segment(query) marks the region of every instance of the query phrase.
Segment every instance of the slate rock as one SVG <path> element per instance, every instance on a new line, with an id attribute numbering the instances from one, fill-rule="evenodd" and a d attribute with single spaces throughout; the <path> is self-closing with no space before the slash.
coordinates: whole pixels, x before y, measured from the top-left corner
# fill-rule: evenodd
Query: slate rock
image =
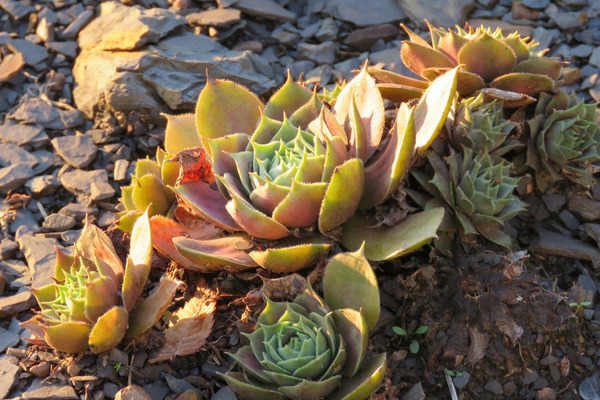
<path id="1" fill-rule="evenodd" d="M 98 200 L 110 198 L 116 193 L 113 187 L 109 184 L 107 172 L 104 170 L 85 171 L 77 169 L 78 170 L 68 171 L 59 176 L 62 185 L 70 192 L 82 199 L 87 199 Z M 96 193 L 91 193 L 93 189 Z"/>
<path id="2" fill-rule="evenodd" d="M 574 195 L 569 198 L 567 206 L 570 211 L 578 215 L 584 219 L 588 221 L 594 221 L 600 219 L 600 202 L 597 201 L 584 196 Z"/>
<path id="3" fill-rule="evenodd" d="M 595 47 L 588 61 L 589 63 L 590 64 L 597 67 L 600 67 L 600 46 L 596 47 Z"/>
<path id="4" fill-rule="evenodd" d="M 51 142 L 54 148 L 61 158 L 68 164 L 76 168 L 84 168 L 91 164 L 96 157 L 97 152 L 97 148 L 90 135 L 77 135 L 73 136 L 63 136 L 54 138 Z"/>
<path id="5" fill-rule="evenodd" d="M 29 209 L 21 207 L 15 211 L 15 217 L 13 221 L 9 226 L 9 233 L 15 234 L 19 229 L 23 230 L 25 229 L 31 232 L 39 232 L 40 228 L 37 223 L 37 219 Z"/>
<path id="6" fill-rule="evenodd" d="M 240 22 L 241 18 L 241 11 L 236 9 L 220 8 L 199 12 L 194 12 L 186 15 L 185 18 L 190 24 L 211 26 L 226 27 Z"/>
<path id="7" fill-rule="evenodd" d="M 42 197 L 50 195 L 56 192 L 57 189 L 61 186 L 60 182 L 56 176 L 52 175 L 44 175 L 42 176 L 37 176 L 30 180 L 26 182 L 25 186 L 28 188 L 35 197 Z"/>
<path id="8" fill-rule="evenodd" d="M 9 54 L 2 58 L 0 65 L 0 83 L 8 81 L 14 77 L 18 75 L 25 65 L 23 54 L 19 52 L 15 53 Z"/>
<path id="9" fill-rule="evenodd" d="M 61 35 L 63 39 L 71 39 L 76 37 L 78 33 L 82 30 L 84 26 L 88 24 L 92 18 L 93 18 L 94 14 L 92 10 L 85 10 L 74 19 L 64 30 Z"/>
<path id="10" fill-rule="evenodd" d="M 270 78 L 275 75 L 268 62 L 254 53 L 230 51 L 209 37 L 188 32 L 164 39 L 159 43 L 134 52 L 108 51 L 93 49 L 82 51 L 76 59 L 73 74 L 77 84 L 73 94 L 76 106 L 90 118 L 94 116 L 95 110 L 104 108 L 110 111 L 135 111 L 146 113 L 157 121 L 162 119 L 160 112 L 172 113 L 172 110 L 187 111 L 193 110 L 198 96 L 206 81 L 206 70 L 211 76 L 233 80 L 247 87 L 255 93 L 262 94 L 277 86 L 278 82 Z"/>
<path id="11" fill-rule="evenodd" d="M 369 60 L 372 65 L 381 64 L 385 67 L 383 68 L 390 71 L 396 72 L 403 75 L 411 77 L 418 77 L 404 65 L 400 57 L 400 51 L 397 47 L 393 47 L 388 49 L 376 52 L 370 53 Z"/>
<path id="12" fill-rule="evenodd" d="M 79 398 L 72 386 L 58 383 L 42 383 L 42 379 L 36 378 L 25 392 L 20 396 L 25 400 L 40 400 L 44 399 L 65 400 L 78 400 Z"/>
<path id="13" fill-rule="evenodd" d="M 286 9 L 272 0 L 240 0 L 230 5 L 240 10 L 246 14 L 261 18 L 278 21 L 295 22 L 297 17 L 296 14 Z M 221 4 L 220 0 L 218 4 Z"/>
<path id="14" fill-rule="evenodd" d="M 0 7 L 14 18 L 18 20 L 26 16 L 30 13 L 34 11 L 34 8 L 28 5 L 26 5 L 21 2 L 14 0 L 0 0 Z"/>
<path id="15" fill-rule="evenodd" d="M 152 398 L 148 395 L 144 389 L 139 386 L 135 385 L 130 385 L 121 389 L 115 394 L 114 399 L 117 400 L 152 400 Z M 105 384 L 103 392 L 107 394 L 107 384 Z"/>
<path id="16" fill-rule="evenodd" d="M 530 8 L 534 9 L 541 10 L 545 9 L 550 3 L 550 0 L 522 0 L 522 4 L 527 7 Z"/>
<path id="17" fill-rule="evenodd" d="M 474 0 L 432 0 L 425 2 L 417 0 L 398 0 L 398 3 L 406 15 L 421 28 L 426 28 L 425 18 L 434 26 L 439 27 L 452 27 L 464 24 L 468 13 L 476 6 Z"/>
<path id="18" fill-rule="evenodd" d="M 78 46 L 77 42 L 70 41 L 56 42 L 52 42 L 46 42 L 45 44 L 47 48 L 56 52 L 64 55 L 72 59 L 76 58 Z"/>
<path id="19" fill-rule="evenodd" d="M 74 227 L 77 222 L 74 217 L 62 214 L 56 213 L 52 213 L 43 221 L 42 227 L 49 231 L 56 232 L 66 231 Z"/>
<path id="20" fill-rule="evenodd" d="M 354 30 L 345 38 L 343 43 L 363 51 L 369 50 L 374 43 L 379 39 L 388 40 L 398 36 L 400 30 L 395 25 L 389 24 L 382 24 L 360 29 Z"/>
<path id="21" fill-rule="evenodd" d="M 497 395 L 502 395 L 504 392 L 503 387 L 498 381 L 494 379 L 491 379 L 485 384 L 484 389 L 493 393 Z"/>
<path id="22" fill-rule="evenodd" d="M 38 288 L 53 283 L 54 270 L 56 259 L 56 253 L 55 246 L 59 245 L 55 239 L 35 236 L 31 233 L 18 236 L 17 241 L 28 265 L 32 279 L 32 288 Z"/>
<path id="23" fill-rule="evenodd" d="M 17 334 L 9 331 L 1 327 L 0 328 L 0 353 L 4 353 L 8 347 L 14 347 L 18 344 L 20 340 L 20 336 Z"/>
<path id="24" fill-rule="evenodd" d="M 130 50 L 137 49 L 149 43 L 155 43 L 179 26 L 187 24 L 185 18 L 166 10 L 157 8 L 145 9 L 139 6 L 128 7 L 112 1 L 100 4 L 100 16 L 93 21 L 81 31 L 78 40 L 80 48 L 84 51 L 92 49 L 103 50 Z"/>
<path id="25" fill-rule="evenodd" d="M 320 21 L 320 24 L 315 36 L 320 42 L 331 41 L 336 39 L 338 34 L 338 27 L 335 22 L 332 18 L 325 18 Z"/>
<path id="26" fill-rule="evenodd" d="M 546 14 L 554 21 L 559 28 L 565 30 L 577 28 L 582 26 L 582 14 L 575 12 L 566 12 L 561 10 L 554 4 L 552 4 L 545 9 Z"/>
<path id="27" fill-rule="evenodd" d="M 0 298 L 0 318 L 4 318 L 10 315 L 16 314 L 27 310 L 34 306 L 37 302 L 35 298 L 32 293 L 28 290 L 24 290 L 14 295 L 1 297 Z"/>
<path id="28" fill-rule="evenodd" d="M 15 164 L 21 163 L 28 164 L 32 167 L 38 164 L 39 160 L 35 156 L 23 149 L 16 145 L 11 143 L 5 144 L 0 144 L 0 166 L 5 167 Z"/>
<path id="29" fill-rule="evenodd" d="M 7 260 L 13 258 L 18 250 L 19 250 L 19 244 L 14 241 L 10 239 L 6 238 L 3 238 L 0 242 L 0 259 L 5 260 Z"/>
<path id="30" fill-rule="evenodd" d="M 0 193 L 5 194 L 21 187 L 26 181 L 35 176 L 35 172 L 30 164 L 22 163 L 18 163 L 0 169 Z"/>
<path id="31" fill-rule="evenodd" d="M 0 126 L 0 139 L 6 143 L 13 143 L 19 146 L 29 145 L 36 148 L 41 147 L 49 143 L 49 139 L 42 126 L 38 125 L 20 124 L 9 123 L 9 121 L 5 121 L 5 123 Z"/>
<path id="32" fill-rule="evenodd" d="M 61 121 L 59 111 L 57 109 L 40 98 L 27 95 L 25 95 L 17 109 L 12 113 L 11 117 L 17 120 L 25 122 L 29 124 L 38 124 L 46 128 L 57 129 L 64 129 L 65 127 Z"/>
<path id="33" fill-rule="evenodd" d="M 18 359 L 16 357 L 8 355 L 0 355 L 0 398 L 4 399 L 8 398 L 8 395 L 12 387 L 17 383 L 20 370 L 18 363 Z M 2 0 L 0 0 L 1 5 Z"/>
<path id="34" fill-rule="evenodd" d="M 46 60 L 48 56 L 48 52 L 45 47 L 35 44 L 27 40 L 23 39 L 11 39 L 7 44 L 8 48 L 14 53 L 22 53 L 24 60 L 26 64 L 31 66 L 35 66 L 41 62 Z"/>
<path id="35" fill-rule="evenodd" d="M 233 391 L 229 386 L 225 386 L 212 395 L 211 400 L 237 400 L 236 394 Z"/>
<path id="36" fill-rule="evenodd" d="M 70 128 L 75 128 L 81 126 L 85 124 L 85 119 L 83 113 L 80 111 L 75 109 L 73 110 L 58 110 L 60 119 L 65 128 L 69 129 Z"/>
<path id="37" fill-rule="evenodd" d="M 530 248 L 531 251 L 552 255 L 562 256 L 590 261 L 600 259 L 600 250 L 596 247 L 584 242 L 569 237 L 564 235 L 541 228 L 537 228 L 538 237 L 533 239 Z"/>
<path id="38" fill-rule="evenodd" d="M 330 41 L 319 44 L 300 43 L 297 47 L 298 53 L 298 58 L 301 59 L 313 61 L 317 64 L 331 64 L 335 61 L 335 57 L 337 49 L 337 43 Z"/>
<path id="39" fill-rule="evenodd" d="M 395 0 L 381 0 L 368 2 L 363 0 L 330 0 L 326 2 L 328 9 L 334 18 L 352 23 L 358 27 L 363 27 L 388 23 L 394 23 L 406 18 L 407 16 Z"/>
<path id="40" fill-rule="evenodd" d="M 75 218 L 76 220 L 81 221 L 88 215 L 97 216 L 100 210 L 96 207 L 81 203 L 69 203 L 59 210 L 59 213 L 71 216 Z"/>

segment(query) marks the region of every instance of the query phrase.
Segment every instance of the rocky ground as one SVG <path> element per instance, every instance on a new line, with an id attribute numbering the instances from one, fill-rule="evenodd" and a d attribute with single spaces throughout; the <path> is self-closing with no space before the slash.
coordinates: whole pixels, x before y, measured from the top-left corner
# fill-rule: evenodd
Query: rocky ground
<path id="1" fill-rule="evenodd" d="M 130 382 L 143 386 L 151 399 L 236 399 L 217 374 L 232 366 L 224 351 L 236 349 L 239 339 L 237 324 L 244 311 L 256 311 L 244 295 L 261 284 L 254 274 L 242 281 L 225 273 L 212 277 L 221 291 L 215 327 L 203 352 L 167 363 L 148 364 L 153 350 L 138 346 L 127 354 L 124 347 L 100 356 L 67 357 L 28 345 L 19 322 L 29 318 L 36 303 L 29 290 L 51 282 L 56 246 L 67 248 L 78 238 L 85 215 L 91 215 L 105 229 L 115 222 L 120 185 L 127 184 L 136 159 L 154 154 L 165 133 L 161 112 L 186 112 L 191 110 L 207 76 L 238 81 L 264 97 L 283 83 L 286 68 L 296 80 L 301 75 L 308 85 L 328 85 L 349 77 L 366 61 L 405 74 L 398 50 L 406 37 L 398 22 L 425 34 L 424 18 L 441 27 L 467 22 L 518 31 L 550 48 L 549 54 L 570 62 L 564 71 L 565 85 L 587 102 L 600 101 L 600 2 L 596 0 L 383 0 L 368 2 L 360 0 L 124 0 L 117 2 L 62 0 L 0 0 L 0 193 L 5 197 L 0 214 L 0 399 L 109 399 Z M 388 352 L 389 369 L 378 399 L 448 399 L 454 389 L 460 398 L 600 399 L 600 348 L 600 302 L 595 302 L 600 284 L 600 184 L 588 191 L 572 186 L 554 188 L 544 195 L 535 194 L 525 179 L 519 191 L 529 202 L 528 211 L 514 220 L 513 232 L 526 252 L 502 256 L 485 252 L 449 258 L 434 251 L 379 268 L 384 312 L 370 350 Z M 424 324 L 430 328 L 424 335 L 402 338 L 391 329 L 396 324 L 411 333 Z M 412 338 L 421 343 L 417 353 L 408 350 Z"/>

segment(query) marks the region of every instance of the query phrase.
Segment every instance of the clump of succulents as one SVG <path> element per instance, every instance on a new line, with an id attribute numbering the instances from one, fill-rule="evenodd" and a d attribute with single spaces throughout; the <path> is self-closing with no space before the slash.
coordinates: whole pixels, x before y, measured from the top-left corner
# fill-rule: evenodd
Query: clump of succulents
<path id="1" fill-rule="evenodd" d="M 54 277 L 55 283 L 32 290 L 41 308 L 40 313 L 24 323 L 25 327 L 52 347 L 60 351 L 71 353 L 89 351 L 99 353 L 109 350 L 119 344 L 124 337 L 134 337 L 151 328 L 161 317 L 175 295 L 179 282 L 169 278 L 163 278 L 155 292 L 144 299 L 139 299 L 148 278 L 152 253 L 151 228 L 147 212 L 138 218 L 132 229 L 130 254 L 124 268 L 108 236 L 98 228 L 90 223 L 86 224 L 75 246 L 74 256 L 58 251 Z"/>
<path id="2" fill-rule="evenodd" d="M 188 133 L 189 134 L 176 135 L 166 134 L 165 151 L 157 147 L 156 160 L 144 159 L 137 160 L 135 171 L 131 178 L 131 184 L 122 188 L 122 196 L 120 200 L 122 210 L 120 219 L 117 224 L 118 228 L 129 233 L 138 217 L 143 214 L 144 210 L 149 209 L 149 216 L 160 215 L 166 215 L 171 212 L 176 199 L 174 194 L 168 187 L 176 184 L 180 169 L 179 160 L 175 155 L 182 151 L 199 146 L 200 142 L 195 130 L 195 119 L 191 113 L 177 116 L 165 115 L 167 122 L 166 133 L 175 130 Z M 211 175 L 207 178 L 215 180 Z"/>
<path id="3" fill-rule="evenodd" d="M 386 367 L 385 353 L 378 355 L 365 362 L 369 330 L 373 328 L 379 314 L 379 296 L 376 279 L 372 269 L 361 250 L 354 253 L 341 253 L 334 257 L 326 267 L 324 281 L 324 300 L 310 288 L 290 302 L 277 303 L 267 299 L 267 306 L 258 319 L 255 330 L 246 335 L 250 343 L 231 355 L 245 373 L 228 371 L 224 376 L 230 387 L 243 399 L 358 399 L 366 399 L 381 385 Z M 350 290 L 354 295 L 346 296 Z"/>
<path id="4" fill-rule="evenodd" d="M 444 204 L 449 212 L 440 230 L 451 233 L 457 231 L 463 236 L 480 234 L 492 242 L 507 248 L 511 248 L 511 238 L 504 230 L 504 222 L 524 210 L 524 203 L 513 194 L 519 179 L 510 176 L 510 166 L 506 161 L 487 152 L 479 153 L 465 146 L 461 154 L 452 150 L 450 155 L 444 159 L 434 152 L 427 152 L 428 163 L 433 168 L 433 176 L 417 169 L 411 171 L 422 187 L 433 197 L 428 199 L 412 191 L 413 196 L 426 208 Z"/>
<path id="5" fill-rule="evenodd" d="M 371 248 L 382 248 L 381 243 L 387 241 L 385 257 L 395 256 L 417 248 L 432 238 L 441 219 L 441 209 L 414 215 L 405 222 L 422 227 L 418 234 L 400 239 L 391 235 L 393 230 L 404 231 L 402 223 L 387 231 L 376 240 L 365 236 L 372 223 L 363 219 L 349 221 L 361 210 L 370 209 L 386 200 L 395 190 L 417 152 L 423 152 L 432 142 L 445 120 L 455 94 L 456 69 L 434 81 L 416 107 L 401 106 L 391 129 L 387 130 L 383 102 L 374 82 L 365 69 L 337 93 L 326 100 L 336 103 L 331 107 L 315 94 L 289 78 L 265 105 L 247 89 L 228 81 L 209 79 L 198 100 L 195 116 L 197 134 L 214 173 L 215 183 L 196 178 L 183 167 L 177 183 L 171 188 L 186 211 L 195 220 L 200 218 L 223 230 L 202 238 L 194 238 L 196 230 L 177 217 L 177 222 L 163 218 L 151 219 L 156 232 L 175 231 L 177 236 L 163 235 L 155 244 L 159 251 L 189 267 L 203 271 L 215 270 L 224 266 L 235 269 L 259 266 L 278 272 L 290 272 L 310 265 L 328 250 L 349 223 L 356 229 L 348 229 L 340 238 L 348 250 L 356 250 L 367 239 L 366 250 L 369 257 Z M 179 129 L 166 136 L 189 135 L 189 130 Z"/>
<path id="6" fill-rule="evenodd" d="M 404 63 L 411 71 L 427 81 L 420 81 L 389 72 L 380 73 L 382 93 L 389 98 L 405 98 L 418 97 L 429 81 L 449 70 L 459 66 L 458 91 L 461 96 L 468 97 L 479 91 L 485 94 L 486 100 L 501 99 L 505 107 L 519 107 L 533 102 L 539 93 L 553 91 L 560 76 L 564 63 L 555 58 L 543 57 L 547 50 L 535 51 L 536 43 L 515 33 L 504 36 L 499 28 L 495 31 L 482 27 L 451 30 L 439 29 L 430 26 L 431 44 L 404 26 L 410 40 L 405 41 L 401 49 L 401 56 Z"/>
<path id="7" fill-rule="evenodd" d="M 527 151 L 527 164 L 536 171 L 536 184 L 543 191 L 552 183 L 566 178 L 585 186 L 590 186 L 594 184 L 592 173 L 592 162 L 598 159 L 600 152 L 600 128 L 597 123 L 596 105 L 592 104 L 587 105 L 577 99 L 574 93 L 570 94 L 560 91 L 556 95 L 542 94 L 535 109 L 535 116 L 526 122 L 529 130 L 529 141 Z"/>

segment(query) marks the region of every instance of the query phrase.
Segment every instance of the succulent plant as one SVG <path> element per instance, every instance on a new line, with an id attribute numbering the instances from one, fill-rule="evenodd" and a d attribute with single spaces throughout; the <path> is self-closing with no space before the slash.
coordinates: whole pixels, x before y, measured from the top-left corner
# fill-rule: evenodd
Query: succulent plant
<path id="1" fill-rule="evenodd" d="M 257 97 L 246 89 L 231 82 L 209 79 L 198 100 L 196 112 L 196 127 L 202 146 L 211 162 L 216 183 L 188 176 L 185 167 L 173 189 L 189 214 L 199 217 L 228 232 L 203 239 L 193 239 L 193 229 L 182 224 L 176 225 L 164 218 L 152 218 L 153 228 L 161 232 L 169 229 L 184 234 L 154 242 L 157 248 L 172 259 L 187 258 L 186 266 L 206 271 L 227 267 L 236 269 L 260 266 L 278 272 L 290 272 L 310 265 L 330 248 L 347 222 L 358 210 L 371 208 L 383 202 L 393 193 L 412 161 L 415 152 L 421 152 L 429 146 L 443 124 L 455 94 L 456 69 L 434 82 L 416 107 L 401 106 L 391 129 L 386 131 L 383 102 L 372 78 L 364 69 L 335 96 L 335 105 L 331 107 L 321 101 L 318 96 L 289 78 L 264 106 Z M 397 248 L 389 252 L 396 255 L 419 246 L 433 237 L 441 216 L 436 212 L 413 216 L 424 226 L 423 236 L 408 237 L 393 243 Z M 355 250 L 365 241 L 364 230 L 356 229 L 356 233 L 345 235 L 348 250 Z M 367 253 L 385 239 L 382 235 L 376 244 L 367 243 Z M 401 223 L 393 229 L 403 230 Z"/>
<path id="2" fill-rule="evenodd" d="M 456 151 L 461 151 L 463 146 L 471 149 L 475 152 L 486 152 L 497 155 L 502 155 L 512 149 L 522 145 L 517 141 L 507 142 L 508 135 L 518 124 L 504 119 L 502 102 L 495 100 L 488 103 L 484 102 L 484 96 L 480 94 L 477 96 L 464 99 L 458 103 L 446 124 L 446 139 Z"/>
<path id="3" fill-rule="evenodd" d="M 455 31 L 430 27 L 431 44 L 404 26 L 410 40 L 405 41 L 401 49 L 401 56 L 404 63 L 411 71 L 428 81 L 459 65 L 458 91 L 461 96 L 468 97 L 481 90 L 487 101 L 497 99 L 503 100 L 504 107 L 519 107 L 533 102 L 539 93 L 553 91 L 557 80 L 561 74 L 563 63 L 557 59 L 543 56 L 547 50 L 535 51 L 536 43 L 515 33 L 504 36 L 499 28 L 494 31 L 483 27 L 462 29 L 457 27 Z M 418 97 L 418 93 L 426 86 L 426 82 L 404 77 L 394 73 L 381 73 L 382 85 L 382 93 L 387 97 L 395 98 Z"/>
<path id="4" fill-rule="evenodd" d="M 243 399 L 344 399 L 366 399 L 379 387 L 386 369 L 385 353 L 365 361 L 369 330 L 377 319 L 379 312 L 379 295 L 375 275 L 360 249 L 355 253 L 342 253 L 333 258 L 327 266 L 323 283 L 325 301 L 310 288 L 290 302 L 277 303 L 267 299 L 267 306 L 258 319 L 255 330 L 251 334 L 247 334 L 250 344 L 242 347 L 234 354 L 230 354 L 245 372 L 228 372 L 224 377 L 232 389 Z M 347 290 L 353 290 L 354 296 L 346 296 Z M 352 298 L 352 305 L 345 302 L 347 298 Z"/>
<path id="5" fill-rule="evenodd" d="M 420 170 L 411 171 L 422 187 L 435 198 L 426 199 L 411 190 L 411 195 L 426 208 L 443 204 L 451 211 L 442 225 L 440 230 L 449 232 L 460 230 L 461 236 L 481 234 L 490 241 L 507 248 L 511 248 L 511 238 L 503 229 L 504 222 L 524 210 L 524 203 L 513 194 L 519 179 L 510 176 L 510 166 L 505 160 L 487 153 L 477 153 L 468 147 L 461 153 L 451 151 L 451 155 L 443 159 L 434 152 L 428 152 L 427 157 L 430 165 L 433 169 L 433 178 Z"/>
<path id="6" fill-rule="evenodd" d="M 166 132 L 176 131 L 187 133 L 178 135 L 166 134 L 165 150 L 157 148 L 156 160 L 145 159 L 137 160 L 135 172 L 132 176 L 130 185 L 122 187 L 122 195 L 120 199 L 121 211 L 117 227 L 125 232 L 130 233 L 134 223 L 144 210 L 149 209 L 150 216 L 168 214 L 176 200 L 175 195 L 168 187 L 176 184 L 180 169 L 177 154 L 190 148 L 195 148 L 201 144 L 195 130 L 195 119 L 192 113 L 176 116 L 164 115 L 167 119 Z M 214 180 L 212 176 L 208 178 Z"/>
<path id="7" fill-rule="evenodd" d="M 592 162 L 596 161 L 600 153 L 600 128 L 597 123 L 596 105 L 591 104 L 587 105 L 579 101 L 574 93 L 569 95 L 561 91 L 555 95 L 545 94 L 541 96 L 535 109 L 535 116 L 526 122 L 529 129 L 529 139 L 527 153 L 527 164 L 536 171 L 536 184 L 543 191 L 553 182 L 567 178 L 586 187 L 594 184 L 592 173 Z"/>
<path id="8" fill-rule="evenodd" d="M 169 278 L 163 278 L 155 292 L 144 299 L 138 301 L 149 274 L 152 249 L 150 224 L 147 211 L 137 219 L 132 230 L 130 254 L 124 268 L 108 236 L 97 227 L 87 222 L 75 246 L 74 256 L 58 251 L 54 278 L 56 283 L 32 290 L 41 308 L 40 313 L 22 324 L 30 331 L 41 338 L 50 346 L 60 351 L 74 353 L 91 350 L 96 353 L 107 351 L 119 344 L 124 337 L 133 337 L 148 330 L 159 320 L 174 296 L 179 282 Z"/>

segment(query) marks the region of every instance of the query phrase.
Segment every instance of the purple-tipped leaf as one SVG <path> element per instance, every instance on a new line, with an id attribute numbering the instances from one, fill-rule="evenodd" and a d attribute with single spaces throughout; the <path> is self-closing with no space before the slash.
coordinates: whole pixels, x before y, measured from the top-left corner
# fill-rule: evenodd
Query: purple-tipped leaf
<path id="1" fill-rule="evenodd" d="M 293 386 L 280 387 L 279 391 L 283 393 L 291 399 L 320 399 L 325 398 L 340 385 L 341 377 L 342 376 L 338 375 L 329 378 L 323 381 L 315 381 L 303 380 L 300 384 Z"/>
<path id="2" fill-rule="evenodd" d="M 275 240 L 289 236 L 290 232 L 284 225 L 272 218 L 254 208 L 242 199 L 233 197 L 227 204 L 226 208 L 229 213 L 237 223 L 244 231 L 253 236 L 266 239 Z"/>
<path id="3" fill-rule="evenodd" d="M 278 386 L 266 384 L 254 381 L 248 381 L 243 373 L 235 372 L 229 372 L 221 376 L 225 379 L 225 380 L 231 389 L 242 398 L 246 400 L 285 400 L 287 397 L 278 392 Z"/>
<path id="4" fill-rule="evenodd" d="M 284 115 L 290 116 L 294 114 L 294 112 L 310 101 L 313 94 L 311 91 L 300 85 L 291 78 L 291 75 L 288 70 L 288 76 L 284 85 L 271 97 L 264 110 L 264 115 L 268 117 L 279 121 L 283 120 Z"/>
<path id="5" fill-rule="evenodd" d="M 117 305 L 117 294 L 119 289 L 117 286 L 117 282 L 108 277 L 99 277 L 86 284 L 85 309 L 84 307 L 85 314 L 88 320 L 93 323 L 102 315 L 107 311 Z"/>
<path id="6" fill-rule="evenodd" d="M 425 89 L 429 86 L 429 82 L 424 80 L 416 79 L 404 76 L 391 71 L 373 68 L 368 68 L 369 74 L 376 79 L 379 83 L 384 84 L 394 84 L 401 85 L 418 89 Z"/>
<path id="7" fill-rule="evenodd" d="M 308 227 L 314 225 L 318 220 L 321 203 L 326 190 L 327 184 L 323 182 L 319 183 L 302 183 L 294 180 L 292 183 L 291 190 L 287 197 L 280 203 L 273 213 L 273 219 L 284 226 L 293 227 Z"/>
<path id="8" fill-rule="evenodd" d="M 247 237 L 240 235 L 233 235 L 222 238 L 207 240 L 195 240 L 183 237 L 177 237 L 173 239 L 174 244 L 181 255 L 193 263 L 198 264 L 199 268 L 205 268 L 215 270 L 226 268 L 233 270 L 245 269 L 257 266 L 256 262 L 249 257 L 245 250 L 239 250 L 242 248 L 249 248 L 251 245 Z"/>
<path id="9" fill-rule="evenodd" d="M 514 72 L 528 73 L 541 74 L 549 77 L 554 80 L 558 80 L 560 76 L 563 66 L 565 62 L 553 59 L 547 58 L 535 58 L 533 57 L 526 60 L 520 62 L 514 67 Z"/>

